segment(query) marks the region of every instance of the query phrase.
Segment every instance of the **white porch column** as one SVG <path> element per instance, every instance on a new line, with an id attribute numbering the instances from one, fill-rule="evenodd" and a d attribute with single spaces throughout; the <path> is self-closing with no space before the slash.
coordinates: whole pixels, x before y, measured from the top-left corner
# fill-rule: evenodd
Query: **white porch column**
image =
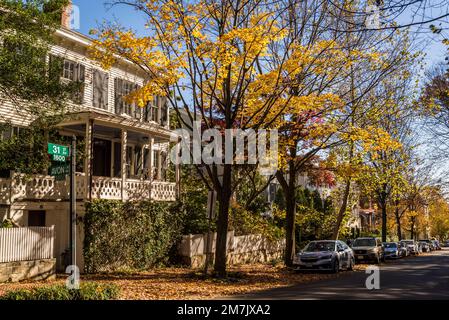
<path id="1" fill-rule="evenodd" d="M 153 152 L 154 142 L 154 138 L 150 137 L 149 138 L 149 142 L 148 146 L 149 152 L 149 161 L 148 159 L 149 164 L 148 169 L 147 167 L 150 182 L 151 180 L 152 182 L 154 177 L 153 174 L 153 167 L 154 157 Z"/>
<path id="2" fill-rule="evenodd" d="M 92 149 L 93 126 L 93 122 L 89 120 L 86 121 L 85 134 L 85 155 L 84 164 L 85 182 L 85 186 L 86 186 L 85 190 L 86 194 L 85 193 L 85 198 L 88 199 L 90 198 L 92 185 L 91 185 L 92 163 L 92 156 L 93 158 Z"/>
<path id="3" fill-rule="evenodd" d="M 161 180 L 162 176 L 162 154 L 160 150 L 158 150 L 157 153 L 157 176 L 156 180 Z"/>
<path id="4" fill-rule="evenodd" d="M 122 128 L 121 141 L 121 172 L 122 184 L 121 189 L 122 200 L 126 200 L 127 198 L 126 182 L 127 174 L 127 158 L 126 154 L 127 148 L 127 131 L 123 129 Z"/>

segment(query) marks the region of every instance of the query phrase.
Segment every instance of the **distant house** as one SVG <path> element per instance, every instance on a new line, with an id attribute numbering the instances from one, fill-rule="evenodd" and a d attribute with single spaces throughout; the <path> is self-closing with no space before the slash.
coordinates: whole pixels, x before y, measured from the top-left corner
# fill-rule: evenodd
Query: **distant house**
<path id="1" fill-rule="evenodd" d="M 351 230 L 353 236 L 359 236 L 365 234 L 370 234 L 375 233 L 380 225 L 380 216 L 377 209 L 374 205 L 371 199 L 367 197 L 360 197 L 358 203 L 354 204 L 354 205 L 351 211 L 352 213 L 350 218 L 348 222 L 348 226 Z"/>
<path id="2" fill-rule="evenodd" d="M 63 66 L 61 81 L 79 81 L 82 85 L 80 91 L 72 100 L 68 113 L 58 126 L 59 134 L 67 136 L 75 135 L 86 142 L 83 150 L 85 157 L 83 165 L 77 170 L 76 189 L 78 212 L 82 216 L 85 202 L 91 199 L 135 200 L 142 199 L 152 199 L 160 201 L 174 201 L 176 197 L 176 183 L 168 180 L 167 174 L 168 160 L 168 145 L 172 133 L 169 128 L 169 106 L 165 98 L 158 97 L 144 109 L 125 102 L 123 97 L 145 82 L 145 74 L 128 61 L 121 60 L 109 70 L 103 70 L 88 58 L 87 52 L 92 40 L 86 36 L 63 26 L 54 35 L 56 45 L 52 46 L 48 61 L 61 61 Z M 51 176 L 39 175 L 25 177 L 13 172 L 8 176 L 0 178 L 0 221 L 6 218 L 12 219 L 21 226 L 55 226 L 56 237 L 55 252 L 60 268 L 62 255 L 69 245 L 69 205 L 68 196 L 69 184 L 68 179 L 60 181 Z M 17 108 L 13 102 L 3 97 L 0 101 L 0 119 L 13 125 L 12 132 L 4 132 L 3 136 L 20 133 L 20 129 L 29 126 L 35 119 Z M 82 231 L 80 229 L 79 246 L 81 245 Z M 82 250 L 78 250 L 80 261 Z"/>

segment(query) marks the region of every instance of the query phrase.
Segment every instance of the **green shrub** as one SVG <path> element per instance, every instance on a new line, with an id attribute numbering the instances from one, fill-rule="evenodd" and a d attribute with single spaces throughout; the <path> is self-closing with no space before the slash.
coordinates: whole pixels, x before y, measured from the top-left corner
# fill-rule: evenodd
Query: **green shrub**
<path id="1" fill-rule="evenodd" d="M 79 290 L 69 289 L 64 285 L 56 285 L 31 289 L 23 289 L 11 291 L 0 297 L 0 300 L 114 300 L 118 298 L 119 294 L 119 289 L 116 285 L 110 284 L 100 284 L 92 282 L 87 282 L 85 283 L 81 283 Z"/>
<path id="2" fill-rule="evenodd" d="M 234 230 L 236 236 L 254 234 L 260 234 L 266 237 L 271 240 L 278 240 L 284 237 L 284 231 L 281 226 L 276 225 L 274 218 L 268 218 L 262 217 L 260 213 L 256 213 L 246 210 L 242 207 L 234 203 L 231 208 L 230 213 L 230 229 Z"/>
<path id="3" fill-rule="evenodd" d="M 4 221 L 0 222 L 0 228 L 12 228 L 14 227 L 13 222 L 9 219 L 5 219 Z"/>
<path id="4" fill-rule="evenodd" d="M 169 252 L 181 239 L 184 220 L 184 211 L 180 203 L 166 203 L 149 201 L 131 202 L 124 203 L 120 201 L 102 200 L 95 200 L 86 205 L 86 213 L 84 218 L 85 234 L 84 246 L 85 268 L 89 273 L 119 271 L 125 269 L 133 269 L 140 270 L 168 263 L 170 257 Z"/>

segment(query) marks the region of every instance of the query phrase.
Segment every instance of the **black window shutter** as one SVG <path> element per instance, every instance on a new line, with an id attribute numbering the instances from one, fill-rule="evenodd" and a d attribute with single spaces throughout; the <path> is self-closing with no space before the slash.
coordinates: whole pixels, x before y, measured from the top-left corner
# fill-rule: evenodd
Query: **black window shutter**
<path id="1" fill-rule="evenodd" d="M 139 120 L 141 119 L 141 110 L 142 108 L 137 104 L 139 103 L 134 102 L 133 105 L 135 110 L 134 115 L 135 118 Z M 138 84 L 134 85 L 134 91 L 136 91 L 140 89 L 141 88 Z"/>
<path id="2" fill-rule="evenodd" d="M 102 108 L 107 109 L 108 109 L 108 99 L 109 81 L 109 75 L 106 73 L 104 73 L 102 79 L 102 89 L 103 87 L 102 94 Z"/>
<path id="3" fill-rule="evenodd" d="M 116 78 L 114 79 L 115 93 L 115 110 L 116 114 L 120 114 L 124 111 L 122 109 L 123 107 L 122 95 L 123 87 L 123 83 L 122 79 L 118 78 Z"/>
<path id="4" fill-rule="evenodd" d="M 162 99 L 161 97 L 161 116 L 160 123 L 162 126 L 166 126 L 167 125 L 168 115 L 168 111 L 167 98 L 163 97 Z"/>
<path id="5" fill-rule="evenodd" d="M 80 104 L 82 104 L 84 99 L 84 95 L 85 77 L 85 66 L 81 64 L 77 64 L 76 66 L 75 79 L 79 86 L 79 90 L 77 94 L 77 102 Z"/>
<path id="6" fill-rule="evenodd" d="M 77 67 L 76 77 L 75 79 L 76 81 L 84 83 L 85 79 L 85 66 L 81 64 L 77 64 L 76 69 Z"/>
<path id="7" fill-rule="evenodd" d="M 94 70 L 93 75 L 93 107 L 97 108 L 101 108 L 101 75 L 99 71 L 98 70 Z"/>
<path id="8" fill-rule="evenodd" d="M 108 82 L 109 78 L 107 73 L 104 73 L 98 70 L 93 71 L 93 106 L 97 108 L 107 109 L 108 103 Z"/>
<path id="9" fill-rule="evenodd" d="M 60 77 L 62 76 L 63 70 L 63 66 L 64 62 L 63 58 L 57 56 L 50 53 L 49 58 L 49 78 L 54 81 L 59 81 Z"/>

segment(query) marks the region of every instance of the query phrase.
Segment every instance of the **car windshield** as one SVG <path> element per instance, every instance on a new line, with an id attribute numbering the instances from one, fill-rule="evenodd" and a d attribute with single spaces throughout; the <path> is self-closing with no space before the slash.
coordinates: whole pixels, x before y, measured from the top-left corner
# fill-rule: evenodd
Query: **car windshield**
<path id="1" fill-rule="evenodd" d="M 412 241 L 404 241 L 402 242 L 408 245 L 414 245 L 414 242 Z"/>
<path id="2" fill-rule="evenodd" d="M 335 242 L 327 241 L 329 242 L 312 242 L 308 244 L 304 250 L 306 252 L 318 252 L 331 251 L 335 251 Z"/>
<path id="3" fill-rule="evenodd" d="M 384 244 L 385 248 L 397 248 L 397 244 L 395 243 L 386 243 Z"/>
<path id="4" fill-rule="evenodd" d="M 353 244 L 353 247 L 361 247 L 368 246 L 366 247 L 376 246 L 376 242 L 375 239 L 356 239 Z"/>

